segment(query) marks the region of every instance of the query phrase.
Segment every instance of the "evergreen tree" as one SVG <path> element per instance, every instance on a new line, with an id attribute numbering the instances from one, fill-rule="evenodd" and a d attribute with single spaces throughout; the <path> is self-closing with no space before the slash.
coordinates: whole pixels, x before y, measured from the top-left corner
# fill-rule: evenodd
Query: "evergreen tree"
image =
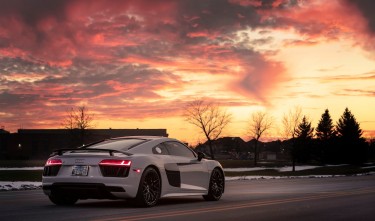
<path id="1" fill-rule="evenodd" d="M 316 129 L 316 136 L 317 136 L 315 152 L 315 159 L 323 163 L 336 163 L 336 159 L 335 159 L 338 151 L 337 148 L 338 148 L 336 136 L 336 132 L 330 115 L 328 109 L 326 109 L 324 113 L 323 113 Z"/>
<path id="2" fill-rule="evenodd" d="M 296 132 L 296 136 L 297 135 L 294 147 L 292 150 L 292 156 L 295 160 L 296 162 L 305 163 L 309 161 L 311 157 L 312 149 L 312 141 L 314 129 L 315 128 L 311 127 L 311 122 L 308 122 L 308 121 L 305 115 L 301 121 L 298 125 Z"/>
<path id="3" fill-rule="evenodd" d="M 336 125 L 336 129 L 338 133 L 339 140 L 340 150 L 339 156 L 342 162 L 347 163 L 357 164 L 362 163 L 366 160 L 366 156 L 367 146 L 368 145 L 362 137 L 362 131 L 359 124 L 353 114 L 352 114 L 347 107 Z"/>
<path id="4" fill-rule="evenodd" d="M 334 136 L 335 136 L 335 132 L 331 117 L 327 108 L 324 113 L 323 113 L 316 129 L 316 135 L 319 140 L 323 140 L 326 141 L 330 139 Z"/>
<path id="5" fill-rule="evenodd" d="M 297 138 L 304 139 L 310 139 L 314 136 L 313 135 L 314 128 L 311 127 L 311 122 L 308 122 L 306 116 L 304 116 L 301 123 L 299 124 L 296 133 L 297 131 Z"/>
<path id="6" fill-rule="evenodd" d="M 362 135 L 362 131 L 359 124 L 354 116 L 349 110 L 347 107 L 339 120 L 337 124 L 336 129 L 338 133 L 338 136 L 344 139 L 344 140 L 351 141 L 360 139 Z"/>

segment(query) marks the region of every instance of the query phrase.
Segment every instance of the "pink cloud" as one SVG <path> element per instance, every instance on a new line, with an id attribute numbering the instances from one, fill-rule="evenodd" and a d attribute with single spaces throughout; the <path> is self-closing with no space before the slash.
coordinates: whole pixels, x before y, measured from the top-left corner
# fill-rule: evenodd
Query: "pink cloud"
<path id="1" fill-rule="evenodd" d="M 329 41 L 341 38 L 349 38 L 368 49 L 371 50 L 375 49 L 374 41 L 375 25 L 375 16 L 368 11 L 375 6 L 374 2 L 370 0 L 357 1 L 341 0 L 333 0 L 331 1 L 302 1 L 294 6 L 286 6 L 288 1 L 274 1 L 271 7 L 258 7 L 257 11 L 261 16 L 261 20 L 263 24 L 276 29 L 293 29 L 308 39 L 307 41 L 287 42 L 287 44 L 313 44 L 316 42 L 324 40 Z"/>
<path id="2" fill-rule="evenodd" d="M 372 21 L 360 3 L 348 4 L 344 1 L 327 1 L 324 6 L 312 4 L 311 1 L 290 1 L 232 0 L 228 1 L 220 0 L 211 1 L 193 0 L 185 1 L 139 0 L 135 1 L 115 0 L 78 0 L 55 1 L 45 0 L 14 0 L 10 1 L 0 0 L 0 71 L 0 103 L 4 112 L 11 113 L 13 117 L 4 118 L 6 123 L 16 128 L 15 119 L 37 126 L 57 124 L 66 109 L 82 102 L 95 104 L 95 111 L 109 118 L 168 116 L 178 116 L 181 108 L 186 101 L 205 94 L 198 94 L 173 99 L 162 97 L 157 91 L 167 90 L 181 92 L 190 84 L 185 79 L 190 74 L 203 73 L 213 79 L 225 76 L 229 80 L 221 83 L 222 88 L 259 102 L 267 102 L 267 98 L 275 89 L 287 74 L 284 65 L 240 42 L 236 38 L 238 31 L 258 28 L 281 29 L 294 28 L 300 35 L 307 36 L 305 41 L 286 42 L 286 44 L 313 44 L 321 39 L 334 40 L 343 36 L 359 36 L 358 40 L 370 45 Z M 244 102 L 227 100 L 223 105 L 243 105 Z M 22 81 L 22 79 L 34 79 L 30 81 Z"/>
<path id="3" fill-rule="evenodd" d="M 245 68 L 239 76 L 238 80 L 234 82 L 234 84 L 230 85 L 230 89 L 239 93 L 247 97 L 260 100 L 267 103 L 267 97 L 274 91 L 276 91 L 278 83 L 284 81 L 286 70 L 284 66 L 280 63 L 263 59 L 259 59 L 258 61 L 253 63 L 253 65 L 247 64 L 242 66 Z"/>

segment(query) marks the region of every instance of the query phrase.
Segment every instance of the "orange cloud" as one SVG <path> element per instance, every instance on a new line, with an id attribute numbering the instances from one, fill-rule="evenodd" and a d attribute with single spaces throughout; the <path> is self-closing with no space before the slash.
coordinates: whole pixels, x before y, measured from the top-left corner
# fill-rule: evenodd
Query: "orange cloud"
<path id="1" fill-rule="evenodd" d="M 259 38 L 247 37 L 240 41 L 238 35 L 241 31 L 256 30 L 293 30 L 300 39 L 284 40 L 283 47 L 309 45 L 313 47 L 317 42 L 351 38 L 367 48 L 373 46 L 373 21 L 364 4 L 356 1 L 352 4 L 346 1 L 228 0 L 207 1 L 197 0 L 182 1 L 170 0 L 139 0 L 135 1 L 113 0 L 80 1 L 20 0 L 0 1 L 0 102 L 5 124 L 17 129 L 15 121 L 28 122 L 25 126 L 36 127 L 57 125 L 66 109 L 83 102 L 89 104 L 102 119 L 146 118 L 178 116 L 185 103 L 199 96 L 218 101 L 224 106 L 250 106 L 262 102 L 267 103 L 269 98 L 288 74 L 288 68 L 271 56 L 280 50 L 272 46 L 273 39 L 259 34 Z M 253 49 L 258 45 L 270 45 L 269 51 Z M 355 92 L 361 94 L 371 94 L 371 89 Z M 331 77 L 323 80 L 328 81 L 341 80 Z"/>

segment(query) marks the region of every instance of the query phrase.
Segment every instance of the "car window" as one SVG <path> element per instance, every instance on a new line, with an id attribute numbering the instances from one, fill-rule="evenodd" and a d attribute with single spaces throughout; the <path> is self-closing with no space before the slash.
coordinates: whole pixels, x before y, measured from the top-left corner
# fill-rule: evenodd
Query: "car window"
<path id="1" fill-rule="evenodd" d="M 88 148 L 109 149 L 113 150 L 126 151 L 148 140 L 142 139 L 109 139 L 111 140 L 106 140 L 93 145 L 88 146 Z"/>
<path id="2" fill-rule="evenodd" d="M 166 147 L 164 145 L 160 144 L 156 146 L 152 149 L 153 153 L 153 154 L 162 155 L 167 155 L 169 154 Z"/>
<path id="3" fill-rule="evenodd" d="M 191 158 L 195 158 L 195 155 L 192 150 L 189 149 L 189 148 L 182 144 L 178 142 L 165 142 L 164 144 L 167 148 L 168 151 L 170 155 L 186 157 Z"/>

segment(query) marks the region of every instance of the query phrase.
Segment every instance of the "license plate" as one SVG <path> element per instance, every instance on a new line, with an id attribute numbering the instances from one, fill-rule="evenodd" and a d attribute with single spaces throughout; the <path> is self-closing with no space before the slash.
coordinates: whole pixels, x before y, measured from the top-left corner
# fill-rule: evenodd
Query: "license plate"
<path id="1" fill-rule="evenodd" d="M 72 176 L 87 176 L 88 174 L 89 167 L 88 166 L 76 165 L 77 166 L 73 166 L 72 172 Z"/>

